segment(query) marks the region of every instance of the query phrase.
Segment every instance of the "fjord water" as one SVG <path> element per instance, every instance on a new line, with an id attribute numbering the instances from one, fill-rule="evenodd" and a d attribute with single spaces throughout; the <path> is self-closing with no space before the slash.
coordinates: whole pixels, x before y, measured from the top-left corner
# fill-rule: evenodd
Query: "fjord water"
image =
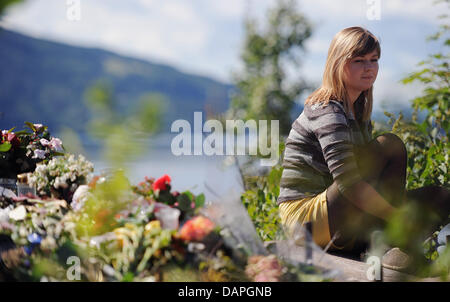
<path id="1" fill-rule="evenodd" d="M 138 158 L 128 160 L 125 164 L 125 171 L 128 178 L 132 184 L 137 184 L 144 180 L 145 176 L 158 178 L 168 173 L 172 180 L 172 191 L 177 191 L 182 192 L 188 189 L 195 194 L 204 193 L 208 200 L 208 194 L 213 194 L 207 188 L 213 189 L 216 194 L 222 194 L 230 188 L 239 193 L 243 191 L 243 187 L 239 170 L 231 157 L 214 155 L 215 156 L 199 155 L 183 155 L 177 156 L 173 155 L 170 145 L 171 141 L 175 134 L 163 134 L 139 142 L 145 151 Z M 113 166 L 102 155 L 99 145 L 85 145 L 83 154 L 94 164 L 94 174 L 98 175 L 104 171 L 108 171 Z"/>

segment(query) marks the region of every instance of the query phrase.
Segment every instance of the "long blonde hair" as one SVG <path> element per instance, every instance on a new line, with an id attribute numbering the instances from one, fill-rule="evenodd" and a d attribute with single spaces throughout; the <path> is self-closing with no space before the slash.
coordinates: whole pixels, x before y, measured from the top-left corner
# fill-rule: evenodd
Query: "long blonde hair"
<path id="1" fill-rule="evenodd" d="M 344 102 L 344 107 L 347 113 L 349 112 L 348 100 L 348 96 L 343 79 L 345 63 L 355 57 L 365 55 L 375 50 L 380 58 L 381 52 L 380 45 L 378 39 L 369 31 L 361 27 L 350 27 L 342 30 L 336 34 L 331 43 L 329 48 L 321 87 L 316 90 L 306 99 L 305 104 L 312 104 L 322 102 L 326 104 L 332 99 Z M 363 111 L 363 120 L 369 120 L 372 112 L 373 98 L 373 85 L 367 90 L 363 91 L 360 97 L 365 97 L 366 100 Z"/>

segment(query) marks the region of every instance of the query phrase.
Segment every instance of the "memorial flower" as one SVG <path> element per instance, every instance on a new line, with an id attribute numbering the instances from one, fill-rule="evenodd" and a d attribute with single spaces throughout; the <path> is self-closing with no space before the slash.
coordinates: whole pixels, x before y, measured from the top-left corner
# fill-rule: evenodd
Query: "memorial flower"
<path id="1" fill-rule="evenodd" d="M 179 235 L 182 240 L 189 241 L 200 241 L 209 234 L 213 230 L 215 226 L 213 222 L 207 218 L 202 216 L 196 216 L 185 223 L 179 231 Z"/>
<path id="2" fill-rule="evenodd" d="M 247 265 L 245 271 L 248 277 L 252 280 L 256 282 L 278 282 L 283 274 L 283 268 L 278 260 L 275 255 L 264 256 L 257 255 L 249 257 Z"/>
<path id="3" fill-rule="evenodd" d="M 64 150 L 62 142 L 59 138 L 51 137 L 47 127 L 40 124 L 34 124 L 26 122 L 25 130 L 15 132 L 14 128 L 7 130 L 2 130 L 0 138 L 0 178 L 15 178 L 17 174 L 34 171 L 37 163 L 49 160 L 56 156 L 61 155 Z"/>
<path id="4" fill-rule="evenodd" d="M 170 176 L 166 174 L 166 175 L 163 176 L 155 181 L 152 185 L 153 190 L 155 191 L 159 191 L 166 190 L 168 185 L 170 185 L 171 180 Z"/>
<path id="5" fill-rule="evenodd" d="M 35 170 L 32 174 L 29 179 L 30 184 L 35 185 L 37 192 L 40 196 L 53 196 L 57 198 L 63 198 L 70 202 L 72 201 L 72 197 L 78 187 L 82 185 L 87 185 L 92 177 L 93 169 L 93 164 L 86 160 L 84 156 L 80 155 L 77 158 L 73 155 L 68 154 L 62 157 L 56 157 L 45 164 L 38 164 Z"/>
<path id="6" fill-rule="evenodd" d="M 273 256 L 256 256 L 248 258 L 242 247 L 235 243 L 230 229 L 226 232 L 205 216 L 198 215 L 188 219 L 184 206 L 191 208 L 191 199 L 197 201 L 193 194 L 187 191 L 174 195 L 179 198 L 180 208 L 159 202 L 152 192 L 143 196 L 132 188 L 126 188 L 117 196 L 112 196 L 110 190 L 105 190 L 114 181 L 109 178 L 103 179 L 96 177 L 95 185 L 86 180 L 78 188 L 72 199 L 73 203 L 69 206 L 67 202 L 55 199 L 10 201 L 4 211 L 0 198 L 0 234 L 10 236 L 18 248 L 24 251 L 20 263 L 20 268 L 12 270 L 17 281 L 37 281 L 42 280 L 67 281 L 65 272 L 67 267 L 66 260 L 53 257 L 66 249 L 76 250 L 82 267 L 80 276 L 82 281 L 172 281 L 188 279 L 194 281 L 281 281 L 284 273 L 282 264 Z M 63 187 L 70 189 L 79 176 L 90 174 L 93 167 L 82 157 L 77 158 L 71 154 L 38 165 L 33 174 L 37 185 L 55 190 Z M 160 184 L 166 184 L 166 193 L 173 196 L 169 189 L 170 178 L 161 177 Z M 45 270 L 33 269 L 51 261 L 52 266 Z M 146 185 L 150 184 L 151 179 L 147 177 Z M 109 203 L 108 198 L 118 199 Z M 243 267 L 242 263 L 248 263 L 247 267 Z M 95 195 L 100 192 L 109 194 Z"/>

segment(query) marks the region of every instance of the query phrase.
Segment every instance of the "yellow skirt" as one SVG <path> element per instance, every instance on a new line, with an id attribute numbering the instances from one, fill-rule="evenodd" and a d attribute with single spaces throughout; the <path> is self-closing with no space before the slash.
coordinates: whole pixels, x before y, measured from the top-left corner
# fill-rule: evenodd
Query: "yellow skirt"
<path id="1" fill-rule="evenodd" d="M 303 225 L 307 222 L 312 222 L 312 237 L 315 243 L 323 249 L 331 240 L 328 218 L 328 214 L 326 196 L 326 189 L 325 191 L 313 197 L 309 197 L 297 200 L 282 202 L 279 206 L 279 211 L 281 219 L 281 222 L 290 235 L 297 224 Z"/>

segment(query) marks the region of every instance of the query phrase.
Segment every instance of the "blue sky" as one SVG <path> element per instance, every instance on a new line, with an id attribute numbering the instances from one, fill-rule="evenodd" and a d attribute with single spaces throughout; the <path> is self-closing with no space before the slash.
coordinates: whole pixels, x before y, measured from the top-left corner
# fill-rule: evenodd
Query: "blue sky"
<path id="1" fill-rule="evenodd" d="M 103 48 L 122 54 L 168 64 L 184 71 L 208 76 L 226 82 L 231 82 L 231 72 L 239 70 L 240 66 L 239 56 L 244 38 L 243 20 L 246 13 L 262 21 L 268 7 L 274 6 L 275 0 L 88 0 L 81 0 L 81 20 L 69 21 L 67 17 L 68 2 L 59 0 L 29 0 L 24 3 L 13 7 L 8 10 L 1 23 L 5 27 L 36 37 L 77 45 Z M 415 65 L 429 54 L 442 50 L 439 44 L 426 42 L 426 37 L 436 32 L 439 22 L 435 17 L 449 12 L 447 4 L 433 5 L 434 0 L 380 0 L 380 20 L 368 20 L 367 12 L 374 0 L 298 0 L 298 7 L 314 25 L 314 33 L 306 45 L 308 51 L 304 58 L 302 70 L 293 70 L 292 81 L 297 76 L 302 76 L 319 85 L 329 44 L 335 33 L 345 27 L 359 25 L 367 28 L 380 38 L 382 47 L 379 76 L 375 85 L 375 110 L 407 104 L 409 100 L 420 93 L 422 87 L 417 84 L 406 86 L 399 83 L 400 79 L 415 69 Z"/>

